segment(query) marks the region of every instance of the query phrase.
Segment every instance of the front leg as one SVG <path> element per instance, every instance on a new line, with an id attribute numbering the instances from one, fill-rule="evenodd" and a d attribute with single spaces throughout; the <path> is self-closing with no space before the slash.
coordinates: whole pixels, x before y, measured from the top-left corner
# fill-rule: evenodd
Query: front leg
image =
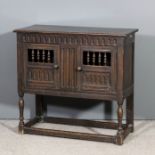
<path id="1" fill-rule="evenodd" d="M 24 101 L 23 96 L 25 95 L 20 95 L 19 98 L 19 103 L 18 101 L 19 107 L 19 133 L 22 133 L 23 135 L 24 131 Z"/>
<path id="2" fill-rule="evenodd" d="M 124 138 L 123 133 L 122 118 L 123 120 L 123 103 L 124 99 L 122 98 L 120 99 L 119 99 L 117 103 L 118 103 L 117 113 L 118 119 L 118 127 L 117 138 L 117 142 L 115 142 L 119 145 L 122 145 L 123 143 Z"/>

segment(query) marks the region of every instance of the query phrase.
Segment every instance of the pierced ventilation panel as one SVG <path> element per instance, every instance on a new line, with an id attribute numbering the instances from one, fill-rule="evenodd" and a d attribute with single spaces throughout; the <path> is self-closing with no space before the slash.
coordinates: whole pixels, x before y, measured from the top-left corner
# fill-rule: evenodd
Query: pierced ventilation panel
<path id="1" fill-rule="evenodd" d="M 50 50 L 38 49 L 28 49 L 28 61 L 31 62 L 47 63 L 53 63 L 54 59 L 54 50 Z"/>
<path id="2" fill-rule="evenodd" d="M 96 52 L 92 51 L 83 51 L 83 64 L 86 65 L 102 66 L 111 66 L 111 54 L 110 52 L 106 52 L 94 51 Z"/>

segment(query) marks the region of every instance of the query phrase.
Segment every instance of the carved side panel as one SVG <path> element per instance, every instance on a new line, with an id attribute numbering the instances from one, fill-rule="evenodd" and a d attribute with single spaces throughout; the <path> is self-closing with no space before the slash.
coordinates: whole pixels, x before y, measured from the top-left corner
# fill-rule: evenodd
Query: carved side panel
<path id="1" fill-rule="evenodd" d="M 123 86 L 124 90 L 125 90 L 133 86 L 134 80 L 133 76 L 134 72 L 134 35 L 132 35 L 128 37 L 125 42 L 125 46 L 124 59 L 124 81 Z"/>
<path id="2" fill-rule="evenodd" d="M 76 56 L 77 52 L 77 48 L 75 47 L 62 46 L 60 49 L 61 61 L 61 88 L 66 89 L 70 89 L 72 90 L 76 88 L 77 86 L 77 80 L 76 63 L 77 58 Z"/>
<path id="3" fill-rule="evenodd" d="M 18 95 L 21 97 L 23 97 L 24 93 L 24 72 L 23 74 L 24 70 L 24 66 L 23 62 L 24 60 L 23 47 L 22 43 L 17 42 L 17 69 L 18 83 Z M 18 35 L 17 36 L 18 38 Z"/>

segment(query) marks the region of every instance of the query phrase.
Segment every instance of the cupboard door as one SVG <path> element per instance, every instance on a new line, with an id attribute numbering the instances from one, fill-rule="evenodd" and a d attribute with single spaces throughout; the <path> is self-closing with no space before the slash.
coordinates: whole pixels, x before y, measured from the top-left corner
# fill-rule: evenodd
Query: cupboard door
<path id="1" fill-rule="evenodd" d="M 103 47 L 82 47 L 80 51 L 80 55 L 78 55 L 78 65 L 77 69 L 78 73 L 78 82 L 79 88 L 80 90 L 89 91 L 95 90 L 96 91 L 104 91 L 108 92 L 108 90 L 110 91 L 115 90 L 116 84 L 116 50 L 112 47 L 107 46 Z"/>
<path id="2" fill-rule="evenodd" d="M 59 88 L 59 62 L 59 50 L 58 46 L 52 45 L 24 44 L 24 78 L 25 84 L 24 84 L 26 89 L 34 89 L 36 88 L 37 90 L 48 89 L 55 89 Z"/>

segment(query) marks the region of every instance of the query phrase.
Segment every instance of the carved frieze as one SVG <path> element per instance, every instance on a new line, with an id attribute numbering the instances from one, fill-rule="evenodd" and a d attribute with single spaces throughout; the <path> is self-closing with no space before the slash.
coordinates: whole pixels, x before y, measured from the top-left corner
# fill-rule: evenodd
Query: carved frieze
<path id="1" fill-rule="evenodd" d="M 108 36 L 99 36 L 81 35 L 76 35 L 70 34 L 66 35 L 56 34 L 48 34 L 24 33 L 18 33 L 18 42 L 29 43 L 47 44 L 56 44 L 79 45 L 88 46 L 86 45 L 93 46 L 117 46 L 118 43 L 117 38 Z"/>

